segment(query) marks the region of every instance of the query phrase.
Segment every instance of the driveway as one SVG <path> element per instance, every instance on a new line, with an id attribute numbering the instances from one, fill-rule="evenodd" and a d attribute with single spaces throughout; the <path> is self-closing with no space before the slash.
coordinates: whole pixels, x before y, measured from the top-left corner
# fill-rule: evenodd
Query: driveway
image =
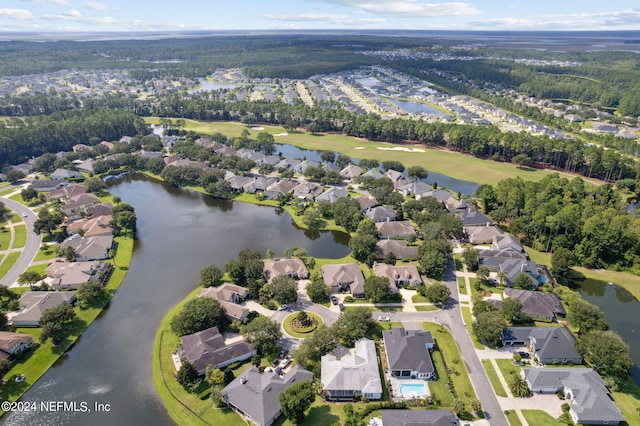
<path id="1" fill-rule="evenodd" d="M 33 232 L 33 226 L 37 216 L 27 207 L 17 202 L 1 196 L 1 201 L 9 208 L 21 216 L 26 225 L 27 230 L 25 247 L 23 247 L 20 255 L 14 264 L 0 281 L 0 284 L 7 286 L 13 285 L 21 274 L 28 268 L 35 257 L 42 242 L 42 237 Z"/>

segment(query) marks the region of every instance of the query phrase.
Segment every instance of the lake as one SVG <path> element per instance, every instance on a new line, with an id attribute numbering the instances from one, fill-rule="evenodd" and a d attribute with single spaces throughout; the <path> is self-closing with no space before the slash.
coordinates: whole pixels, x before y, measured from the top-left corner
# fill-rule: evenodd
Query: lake
<path id="1" fill-rule="evenodd" d="M 416 102 L 399 100 L 391 98 L 386 98 L 391 102 L 403 110 L 410 113 L 418 113 L 433 114 L 442 117 L 449 115 L 441 111 L 426 104 Z"/>
<path id="2" fill-rule="evenodd" d="M 111 404 L 111 412 L 86 414 L 64 412 L 11 414 L 3 417 L 2 423 L 8 425 L 154 425 L 173 424 L 156 394 L 151 375 L 151 357 L 154 337 L 162 316 L 198 285 L 199 271 L 208 264 L 215 263 L 222 267 L 243 248 L 255 248 L 264 253 L 269 247 L 279 253 L 287 247 L 300 246 L 316 257 L 340 258 L 348 254 L 348 235 L 340 232 L 323 232 L 307 236 L 303 231 L 294 227 L 288 212 L 278 214 L 275 208 L 218 200 L 190 191 L 173 188 L 140 175 L 133 175 L 113 182 L 109 192 L 135 207 L 138 218 L 138 234 L 130 270 L 106 310 L 84 333 L 78 343 L 23 396 L 22 401 L 87 401 L 91 407 L 95 402 Z"/>

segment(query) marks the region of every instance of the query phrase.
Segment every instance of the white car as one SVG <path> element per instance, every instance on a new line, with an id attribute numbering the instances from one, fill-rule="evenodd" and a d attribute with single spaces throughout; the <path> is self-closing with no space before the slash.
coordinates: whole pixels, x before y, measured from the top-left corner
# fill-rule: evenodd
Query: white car
<path id="1" fill-rule="evenodd" d="M 382 316 L 378 316 L 378 321 L 383 322 L 389 322 L 390 320 L 391 319 L 387 316 L 381 315 Z"/>
<path id="2" fill-rule="evenodd" d="M 22 213 L 21 216 L 25 218 L 29 216 L 28 215 L 27 213 Z"/>

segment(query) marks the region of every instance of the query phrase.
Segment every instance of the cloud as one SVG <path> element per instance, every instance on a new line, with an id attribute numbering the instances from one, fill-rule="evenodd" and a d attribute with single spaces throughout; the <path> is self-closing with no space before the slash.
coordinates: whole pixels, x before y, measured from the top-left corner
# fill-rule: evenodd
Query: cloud
<path id="1" fill-rule="evenodd" d="M 267 14 L 263 16 L 267 19 L 278 21 L 303 22 L 325 22 L 338 25 L 366 25 L 382 23 L 386 21 L 384 18 L 353 18 L 347 15 L 326 13 L 304 13 L 302 14 L 291 14 L 287 15 Z"/>
<path id="2" fill-rule="evenodd" d="M 12 19 L 24 21 L 27 20 L 31 20 L 35 18 L 32 13 L 28 10 L 24 9 L 0 9 L 0 16 L 7 17 Z"/>
<path id="3" fill-rule="evenodd" d="M 625 27 L 630 29 L 635 28 L 640 24 L 640 9 L 628 9 L 621 11 L 590 13 L 547 15 L 525 18 L 511 18 L 507 17 L 471 22 L 467 23 L 469 27 L 483 29 L 487 28 L 496 29 L 527 29 L 531 30 L 540 29 L 575 30 L 583 29 L 596 30 Z"/>
<path id="4" fill-rule="evenodd" d="M 79 11 L 75 9 L 72 9 L 68 11 L 63 13 L 64 16 L 66 16 L 74 18 L 78 18 L 82 16 L 80 12 Z"/>
<path id="5" fill-rule="evenodd" d="M 97 2 L 93 1 L 90 1 L 86 3 L 85 2 L 84 6 L 89 9 L 94 10 L 107 10 L 108 8 L 108 6 L 102 3 Z"/>
<path id="6" fill-rule="evenodd" d="M 26 0 L 32 3 L 48 3 L 60 5 L 68 5 L 68 1 L 66 0 Z"/>
<path id="7" fill-rule="evenodd" d="M 422 17 L 465 16 L 476 15 L 482 12 L 467 2 L 453 2 L 437 3 L 414 0 L 315 0 L 315 1 L 334 4 L 356 8 L 368 13 L 385 15 L 387 16 L 392 15 L 398 17 L 407 17 L 409 18 Z"/>

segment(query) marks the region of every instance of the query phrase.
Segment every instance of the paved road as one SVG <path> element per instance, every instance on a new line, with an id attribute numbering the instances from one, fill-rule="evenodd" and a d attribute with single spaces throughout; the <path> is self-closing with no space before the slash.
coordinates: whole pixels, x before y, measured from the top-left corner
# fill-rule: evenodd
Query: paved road
<path id="1" fill-rule="evenodd" d="M 2 197 L 0 200 L 9 208 L 22 217 L 26 224 L 27 230 L 27 236 L 25 245 L 19 257 L 12 267 L 0 281 L 0 285 L 11 286 L 17 279 L 30 265 L 38 251 L 42 241 L 41 235 L 36 235 L 33 231 L 33 225 L 37 217 L 29 208 L 15 201 Z M 24 214 L 28 215 L 26 217 L 22 216 Z"/>
<path id="2" fill-rule="evenodd" d="M 423 312 L 373 312 L 374 319 L 381 314 L 389 317 L 391 321 L 397 321 L 407 324 L 407 328 L 414 329 L 422 329 L 420 323 L 428 321 L 444 324 L 452 333 L 453 337 L 457 344 L 465 365 L 469 373 L 472 384 L 481 403 L 487 419 L 491 425 L 509 426 L 493 389 L 487 377 L 470 339 L 459 308 L 458 287 L 452 262 L 450 262 L 443 281 L 451 291 L 451 296 L 447 303 L 448 307 L 439 311 Z"/>

